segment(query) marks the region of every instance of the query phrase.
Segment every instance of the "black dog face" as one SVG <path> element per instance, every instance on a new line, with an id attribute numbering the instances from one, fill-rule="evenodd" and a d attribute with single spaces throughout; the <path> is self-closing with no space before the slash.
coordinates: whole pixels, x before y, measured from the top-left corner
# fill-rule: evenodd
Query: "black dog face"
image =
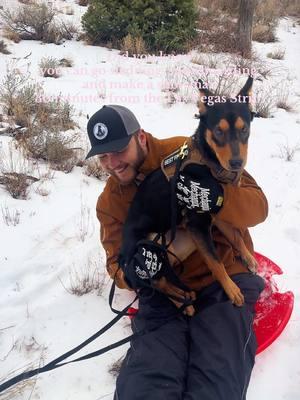
<path id="1" fill-rule="evenodd" d="M 214 160 L 215 158 L 227 171 L 239 171 L 243 169 L 247 160 L 248 140 L 250 132 L 250 124 L 252 119 L 252 115 L 249 102 L 253 80 L 250 76 L 245 85 L 236 97 L 228 99 L 223 96 L 216 96 L 210 93 L 208 89 L 202 89 L 202 82 L 198 83 L 200 98 L 198 103 L 200 114 L 200 123 L 196 133 L 198 136 L 198 141 Z"/>

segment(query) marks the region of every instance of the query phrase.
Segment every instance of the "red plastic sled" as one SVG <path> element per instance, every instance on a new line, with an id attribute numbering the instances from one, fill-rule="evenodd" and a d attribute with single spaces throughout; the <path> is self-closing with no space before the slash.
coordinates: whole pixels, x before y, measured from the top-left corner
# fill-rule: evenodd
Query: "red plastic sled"
<path id="1" fill-rule="evenodd" d="M 255 256 L 258 262 L 258 274 L 264 278 L 266 286 L 259 299 L 256 305 L 256 316 L 254 322 L 254 329 L 256 336 L 258 345 L 256 354 L 260 353 L 273 343 L 283 331 L 289 320 L 293 309 L 294 301 L 294 296 L 292 292 L 279 293 L 276 285 L 272 278 L 274 274 L 281 275 L 283 273 L 279 266 L 269 259 L 259 253 L 255 252 Z M 133 317 L 138 310 L 135 308 L 131 307 L 128 311 Z"/>
<path id="2" fill-rule="evenodd" d="M 272 278 L 273 275 L 281 275 L 283 273 L 280 267 L 268 258 L 256 252 L 255 256 L 258 262 L 258 274 L 264 278 L 266 285 L 256 305 L 256 316 L 254 322 L 254 330 L 256 335 L 258 346 L 256 354 L 258 354 L 264 350 L 276 340 L 283 331 L 289 320 L 293 309 L 294 301 L 294 296 L 292 292 L 279 293 L 276 285 Z"/>

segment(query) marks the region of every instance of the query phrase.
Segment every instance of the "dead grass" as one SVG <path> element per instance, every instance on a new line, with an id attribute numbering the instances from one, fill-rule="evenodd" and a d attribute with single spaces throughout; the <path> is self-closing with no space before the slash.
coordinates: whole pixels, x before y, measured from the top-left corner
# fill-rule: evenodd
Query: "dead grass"
<path id="1" fill-rule="evenodd" d="M 91 218 L 91 210 L 89 206 L 83 202 L 82 196 L 81 194 L 80 214 L 79 219 L 76 226 L 77 236 L 80 241 L 83 242 L 87 239 L 87 237 L 91 236 L 94 230 L 93 222 Z"/>
<path id="2" fill-rule="evenodd" d="M 135 37 L 130 34 L 128 34 L 123 40 L 121 46 L 121 54 L 126 54 L 130 57 L 141 55 L 146 53 L 146 46 L 144 41 L 142 37 Z"/>
<path id="3" fill-rule="evenodd" d="M 285 56 L 285 50 L 280 48 L 278 48 L 274 50 L 273 51 L 268 53 L 267 56 L 269 58 L 277 60 L 283 60 Z"/>
<path id="4" fill-rule="evenodd" d="M 42 76 L 47 77 L 58 78 L 61 74 L 59 67 L 60 65 L 59 60 L 53 57 L 43 57 L 40 62 L 39 65 L 40 71 L 42 75 Z"/>
<path id="5" fill-rule="evenodd" d="M 277 36 L 276 38 L 275 31 L 276 25 L 266 25 L 257 23 L 253 28 L 252 39 L 254 41 L 260 42 L 263 43 L 272 43 L 277 41 Z"/>
<path id="6" fill-rule="evenodd" d="M 1 400 L 12 400 L 18 398 L 20 398 L 20 396 L 25 396 L 25 392 L 31 391 L 32 392 L 35 386 L 37 377 L 29 379 L 20 382 L 6 390 L 5 392 L 1 394 Z M 10 379 L 21 372 L 18 370 L 14 371 L 11 371 L 10 374 L 1 378 L 0 383 L 1 384 Z M 30 364 L 26 369 L 25 371 L 29 371 L 33 369 L 34 369 L 34 364 Z"/>
<path id="7" fill-rule="evenodd" d="M 0 184 L 4 185 L 4 186 L 7 191 L 13 198 L 20 199 L 27 199 L 28 195 L 28 190 L 30 185 L 39 180 L 33 174 L 33 165 L 25 158 L 23 153 L 15 149 L 12 143 L 8 148 L 8 152 L 1 151 L 0 158 Z"/>
<path id="8" fill-rule="evenodd" d="M 15 226 L 19 224 L 20 222 L 20 211 L 16 209 L 9 209 L 8 205 L 3 207 L 1 207 L 2 215 L 4 223 L 8 226 Z"/>
<path id="9" fill-rule="evenodd" d="M 284 145 L 280 145 L 279 148 L 279 153 L 277 156 L 277 157 L 282 159 L 287 162 L 291 162 L 294 160 L 295 154 L 299 152 L 300 150 L 300 146 L 298 145 L 296 145 L 292 146 L 287 143 Z"/>
<path id="10" fill-rule="evenodd" d="M 11 29 L 7 26 L 6 25 L 3 29 L 3 35 L 6 39 L 11 40 L 15 43 L 19 43 L 21 40 L 21 39 L 20 35 Z"/>
<path id="11" fill-rule="evenodd" d="M 0 176 L 0 184 L 4 185 L 6 189 L 13 198 L 18 199 L 28 199 L 28 188 L 32 183 L 37 181 L 38 179 L 32 176 L 26 174 L 14 172 L 2 172 Z"/>
<path id="12" fill-rule="evenodd" d="M 89 293 L 94 292 L 98 295 L 102 294 L 106 284 L 106 274 L 99 271 L 99 267 L 96 262 L 93 262 L 89 259 L 86 265 L 80 270 L 76 270 L 74 267 L 69 273 L 69 284 L 67 288 L 61 280 L 60 281 L 66 291 L 71 294 L 78 296 L 82 296 Z"/>
<path id="13" fill-rule="evenodd" d="M 259 87 L 261 88 L 256 88 L 255 92 L 254 103 L 254 108 L 258 117 L 265 118 L 270 118 L 272 115 L 273 110 L 274 112 L 275 105 L 276 93 L 274 89 L 272 89 L 265 87 Z"/>
<path id="14" fill-rule="evenodd" d="M 123 356 L 121 357 L 110 365 L 108 369 L 109 374 L 111 374 L 115 379 L 119 375 L 121 368 L 123 362 L 125 357 Z"/>
<path id="15" fill-rule="evenodd" d="M 7 49 L 7 46 L 2 39 L 1 41 L 0 39 L 0 53 L 7 55 L 12 53 Z"/>
<path id="16" fill-rule="evenodd" d="M 294 105 L 291 101 L 290 85 L 285 81 L 283 83 L 279 84 L 277 88 L 276 103 L 276 107 L 283 109 L 288 112 L 294 112 L 296 109 Z"/>
<path id="17" fill-rule="evenodd" d="M 219 60 L 218 55 L 217 55 L 213 53 L 208 53 L 206 54 L 199 54 L 195 56 L 191 59 L 191 62 L 195 64 L 207 67 L 210 69 L 215 69 L 217 68 L 219 64 Z"/>

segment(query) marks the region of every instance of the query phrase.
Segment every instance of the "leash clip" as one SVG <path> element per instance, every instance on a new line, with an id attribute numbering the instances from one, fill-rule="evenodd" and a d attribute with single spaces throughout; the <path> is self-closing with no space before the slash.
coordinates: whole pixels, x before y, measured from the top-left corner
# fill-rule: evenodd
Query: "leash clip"
<path id="1" fill-rule="evenodd" d="M 189 152 L 187 143 L 186 140 L 182 146 L 181 146 L 179 154 L 179 158 L 182 160 L 188 156 L 188 152 Z"/>

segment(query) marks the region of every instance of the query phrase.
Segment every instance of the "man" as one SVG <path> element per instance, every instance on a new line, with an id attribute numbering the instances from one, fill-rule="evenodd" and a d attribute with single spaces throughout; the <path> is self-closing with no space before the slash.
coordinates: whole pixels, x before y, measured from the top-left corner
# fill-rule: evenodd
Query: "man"
<path id="1" fill-rule="evenodd" d="M 101 241 L 107 255 L 107 270 L 119 288 L 135 289 L 139 295 L 139 312 L 133 320 L 133 331 L 157 328 L 134 339 L 123 363 L 116 385 L 115 400 L 244 400 L 254 362 L 256 343 L 252 328 L 254 305 L 263 287 L 263 281 L 257 276 L 249 273 L 230 244 L 219 231 L 213 230 L 213 237 L 219 257 L 229 274 L 242 291 L 246 303 L 241 307 L 234 306 L 211 274 L 200 253 L 196 251 L 182 259 L 184 267 L 179 278 L 188 290 L 167 281 L 162 268 L 158 279 L 153 278 L 159 290 L 149 296 L 149 291 L 142 276 L 137 273 L 136 265 L 132 264 L 123 271 L 118 264 L 118 255 L 122 240 L 122 227 L 132 200 L 142 179 L 160 166 L 162 160 L 182 145 L 186 137 L 176 137 L 160 140 L 142 130 L 136 118 L 129 109 L 116 105 L 108 105 L 96 112 L 89 120 L 87 129 L 92 147 L 87 157 L 97 156 L 102 167 L 110 176 L 97 204 L 97 215 L 101 225 Z M 222 195 L 224 199 L 223 204 L 214 209 L 219 218 L 229 222 L 243 231 L 245 244 L 253 252 L 253 248 L 248 228 L 264 221 L 267 215 L 267 202 L 265 196 L 252 177 L 244 172 L 239 187 L 228 184 L 219 184 L 212 176 L 205 179 L 205 188 L 211 196 Z M 174 302 L 174 295 L 184 301 L 185 297 L 196 298 L 194 304 L 195 314 L 190 316 L 178 311 L 179 302 Z M 177 186 L 177 197 L 182 200 L 182 184 Z M 200 201 L 195 211 L 208 212 L 213 210 L 202 210 Z M 182 252 L 175 247 L 176 254 L 180 258 Z M 151 255 L 156 256 L 154 249 L 148 249 Z"/>

